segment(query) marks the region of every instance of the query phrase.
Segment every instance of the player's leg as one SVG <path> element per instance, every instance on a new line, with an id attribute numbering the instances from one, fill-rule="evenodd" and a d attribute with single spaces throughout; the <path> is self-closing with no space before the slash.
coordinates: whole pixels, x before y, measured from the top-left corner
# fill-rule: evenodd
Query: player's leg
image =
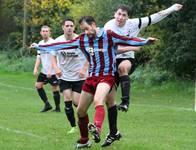
<path id="1" fill-rule="evenodd" d="M 72 82 L 63 80 L 60 79 L 59 82 L 60 91 L 62 92 L 64 100 L 64 102 L 65 108 L 64 106 L 65 113 L 67 118 L 70 123 L 71 127 L 75 127 L 76 125 L 76 123 L 74 115 L 74 111 L 72 105 Z"/>
<path id="2" fill-rule="evenodd" d="M 65 113 L 67 117 L 67 118 L 69 121 L 71 126 L 71 130 L 69 132 L 68 130 L 68 133 L 72 133 L 71 131 L 72 130 L 76 127 L 76 123 L 75 119 L 73 106 L 72 103 L 72 98 L 73 100 L 72 94 L 72 92 L 73 94 L 72 89 L 67 89 L 63 91 L 64 101 L 65 107 L 64 111 L 65 109 Z"/>
<path id="3" fill-rule="evenodd" d="M 111 89 L 114 83 L 114 77 L 110 76 L 107 76 L 102 79 L 100 79 L 101 82 L 97 84 L 96 90 L 93 101 L 95 105 L 95 109 L 94 122 L 93 124 L 89 124 L 89 130 L 93 136 L 96 143 L 100 142 L 100 135 L 102 127 L 102 126 L 105 116 L 104 102 L 106 98 L 106 97 Z"/>
<path id="4" fill-rule="evenodd" d="M 94 123 L 95 124 L 97 128 L 101 131 L 103 121 L 105 116 L 104 101 L 106 97 L 106 96 L 109 92 L 111 87 L 106 83 L 102 82 L 104 83 L 99 83 L 97 86 L 97 87 L 94 98 L 93 103 L 94 101 L 95 107 Z"/>
<path id="5" fill-rule="evenodd" d="M 80 132 L 80 138 L 77 142 L 76 146 L 77 148 L 90 147 L 92 143 L 89 139 L 88 132 L 88 126 L 89 120 L 88 116 L 87 111 L 89 107 L 92 102 L 93 98 L 93 94 L 88 92 L 82 91 L 80 97 L 77 109 L 78 120 L 78 124 Z"/>
<path id="6" fill-rule="evenodd" d="M 82 89 L 82 87 L 84 83 L 84 80 L 79 80 L 81 81 L 77 81 L 73 82 L 72 90 L 73 92 L 73 102 L 74 106 L 76 106 L 77 108 L 79 101 L 80 96 Z"/>
<path id="7" fill-rule="evenodd" d="M 129 74 L 130 71 L 132 66 L 132 62 L 129 60 L 123 60 L 122 62 L 121 60 L 118 66 L 118 71 L 120 79 L 121 91 L 122 95 L 121 99 L 122 101 L 118 108 L 120 108 L 118 109 L 126 112 L 128 109 L 130 102 L 130 95 L 131 83 L 130 79 Z"/>
<path id="8" fill-rule="evenodd" d="M 41 99 L 44 103 L 45 104 L 43 108 L 40 112 L 45 112 L 51 109 L 52 109 L 52 107 L 48 101 L 48 100 L 47 96 L 43 87 L 45 82 L 46 82 L 47 78 L 46 75 L 45 75 L 41 73 L 38 75 L 37 82 L 36 81 L 35 86 L 39 95 Z"/>
<path id="9" fill-rule="evenodd" d="M 117 117 L 118 113 L 117 108 L 115 101 L 116 89 L 117 88 L 113 86 L 112 91 L 107 95 L 106 99 L 106 103 L 108 110 L 108 117 L 109 129 L 110 131 L 106 137 L 104 142 L 103 142 L 101 146 L 104 147 L 111 145 L 114 141 L 118 140 L 122 137 L 120 133 L 117 128 Z"/>
<path id="10" fill-rule="evenodd" d="M 83 80 L 81 81 L 76 81 L 72 82 L 72 104 L 77 107 L 79 102 L 80 95 L 82 88 L 82 86 L 84 82 Z M 72 110 L 71 112 L 73 113 L 69 115 L 73 116 L 72 117 L 71 121 L 72 120 L 71 122 L 70 120 L 71 124 L 72 127 L 69 132 L 68 130 L 68 133 L 75 133 L 77 130 L 75 121 L 74 112 L 73 106 L 72 108 L 71 106 L 70 110 Z"/>
<path id="11" fill-rule="evenodd" d="M 55 107 L 54 111 L 56 112 L 60 112 L 60 95 L 58 83 L 58 80 L 55 75 L 52 75 L 50 79 L 48 79 L 50 84 L 51 84 L 53 93 L 53 98 L 55 103 Z"/>

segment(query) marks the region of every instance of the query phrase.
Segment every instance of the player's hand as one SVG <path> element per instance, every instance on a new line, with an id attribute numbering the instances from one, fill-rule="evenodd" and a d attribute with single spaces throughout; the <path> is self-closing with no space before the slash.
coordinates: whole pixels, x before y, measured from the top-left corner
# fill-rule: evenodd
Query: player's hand
<path id="1" fill-rule="evenodd" d="M 158 39 L 157 38 L 149 37 L 148 40 L 148 44 L 152 44 L 156 42 Z"/>
<path id="2" fill-rule="evenodd" d="M 62 71 L 58 68 L 56 68 L 55 71 L 57 77 L 61 77 L 62 75 Z"/>
<path id="3" fill-rule="evenodd" d="M 49 71 L 47 74 L 47 78 L 51 78 L 51 73 Z"/>
<path id="4" fill-rule="evenodd" d="M 29 48 L 34 48 L 38 46 L 38 44 L 36 43 L 32 43 Z"/>
<path id="5" fill-rule="evenodd" d="M 80 78 L 84 78 L 86 74 L 86 70 L 85 69 L 81 69 L 79 72 L 79 76 Z"/>
<path id="6" fill-rule="evenodd" d="M 38 74 L 38 69 L 36 68 L 35 67 L 33 72 L 34 76 L 37 76 Z"/>
<path id="7" fill-rule="evenodd" d="M 183 5 L 177 3 L 171 6 L 173 7 L 175 11 L 178 11 L 182 9 Z"/>

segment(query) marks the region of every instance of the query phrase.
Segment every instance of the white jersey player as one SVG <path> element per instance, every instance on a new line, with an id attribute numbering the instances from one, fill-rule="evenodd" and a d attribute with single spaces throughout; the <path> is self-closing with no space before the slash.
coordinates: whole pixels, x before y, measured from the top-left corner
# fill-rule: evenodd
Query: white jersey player
<path id="1" fill-rule="evenodd" d="M 60 112 L 60 94 L 58 90 L 58 79 L 56 78 L 54 69 L 52 68 L 51 55 L 50 53 L 41 51 L 38 51 L 34 69 L 34 75 L 38 76 L 37 79 L 35 86 L 41 99 L 43 100 L 44 104 L 45 104 L 43 110 L 42 108 L 41 112 L 45 112 L 51 109 L 52 109 L 52 107 L 48 101 L 47 95 L 46 94 L 44 88 L 43 89 L 44 84 L 50 83 L 51 87 L 52 85 L 53 96 L 55 103 L 56 108 L 53 110 L 56 112 Z M 43 45 L 53 43 L 54 41 L 50 36 L 51 32 L 50 31 L 50 27 L 46 26 L 42 26 L 40 33 L 43 39 L 39 43 L 39 45 Z M 41 71 L 38 75 L 38 70 L 41 63 L 42 66 Z"/>
<path id="2" fill-rule="evenodd" d="M 70 133 L 74 133 L 76 130 L 76 123 L 74 115 L 74 110 L 72 106 L 72 101 L 75 106 L 79 105 L 78 104 L 79 98 L 82 88 L 83 83 L 87 77 L 87 73 L 88 63 L 85 56 L 84 55 L 81 50 L 77 49 L 73 49 L 65 50 L 60 50 L 55 52 L 51 52 L 53 53 L 52 61 L 53 59 L 53 67 L 55 68 L 56 74 L 59 78 L 59 84 L 60 90 L 63 94 L 65 106 L 65 111 L 67 118 L 69 121 L 71 126 L 71 130 L 67 132 Z M 62 24 L 62 28 L 64 32 L 64 34 L 55 39 L 55 43 L 68 41 L 73 39 L 77 37 L 77 34 L 74 33 L 74 21 L 71 19 L 65 19 Z"/>
<path id="3" fill-rule="evenodd" d="M 156 23 L 160 21 L 166 17 L 173 12 L 180 10 L 183 6 L 179 4 L 175 4 L 173 5 L 167 9 L 163 10 L 159 12 L 146 17 L 140 18 L 129 19 L 128 16 L 129 12 L 129 8 L 127 6 L 123 5 L 119 6 L 116 11 L 113 19 L 107 22 L 104 27 L 105 29 L 109 29 L 119 34 L 130 37 L 136 37 L 142 29 L 148 26 Z M 119 110 L 126 111 L 128 110 L 130 98 L 130 80 L 129 76 L 135 69 L 135 58 L 134 53 L 135 52 L 131 51 L 129 52 L 117 55 L 116 59 L 117 63 L 117 67 L 118 71 L 116 77 L 116 81 L 117 87 L 121 82 L 122 99 L 121 97 L 122 101 L 121 104 L 118 106 Z M 131 49 L 134 47 L 117 47 L 120 49 Z"/>

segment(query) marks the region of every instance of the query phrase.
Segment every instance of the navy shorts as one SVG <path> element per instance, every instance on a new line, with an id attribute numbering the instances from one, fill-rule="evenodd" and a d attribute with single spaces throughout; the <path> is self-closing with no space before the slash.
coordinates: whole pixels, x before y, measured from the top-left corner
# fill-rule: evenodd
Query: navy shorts
<path id="1" fill-rule="evenodd" d="M 85 80 L 75 81 L 68 81 L 60 79 L 59 78 L 59 82 L 60 92 L 62 92 L 67 89 L 72 89 L 70 90 L 74 91 L 78 93 L 81 93 L 82 88 L 84 81 Z"/>
<path id="2" fill-rule="evenodd" d="M 44 73 L 39 73 L 37 80 L 37 82 L 43 82 L 45 84 L 49 83 L 50 85 L 54 86 L 58 85 L 58 80 L 56 76 L 57 75 L 52 75 L 51 78 L 48 78 L 47 75 L 43 74 Z"/>

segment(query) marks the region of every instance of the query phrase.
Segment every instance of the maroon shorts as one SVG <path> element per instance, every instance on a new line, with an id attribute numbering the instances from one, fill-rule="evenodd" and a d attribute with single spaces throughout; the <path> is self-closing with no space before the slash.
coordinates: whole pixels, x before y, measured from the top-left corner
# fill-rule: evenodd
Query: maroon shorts
<path id="1" fill-rule="evenodd" d="M 107 83 L 112 89 L 112 87 L 115 83 L 115 77 L 111 75 L 107 75 L 105 76 L 101 76 L 97 77 L 97 76 L 88 77 L 85 81 L 82 88 L 83 91 L 90 93 L 94 95 L 98 84 L 101 83 Z"/>

